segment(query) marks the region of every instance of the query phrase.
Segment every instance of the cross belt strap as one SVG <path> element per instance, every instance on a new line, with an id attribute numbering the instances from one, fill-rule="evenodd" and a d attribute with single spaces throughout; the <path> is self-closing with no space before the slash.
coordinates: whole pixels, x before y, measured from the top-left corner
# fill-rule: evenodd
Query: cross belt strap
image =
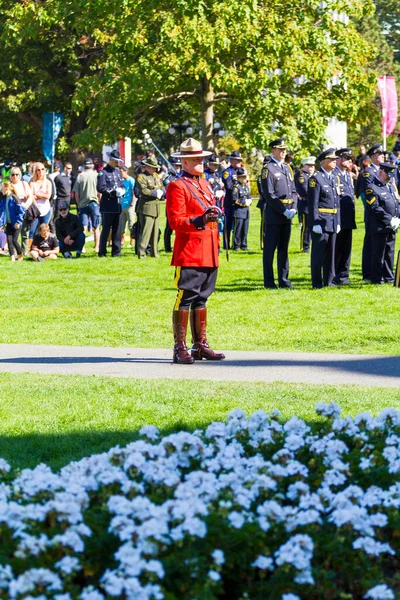
<path id="1" fill-rule="evenodd" d="M 327 209 L 319 208 L 318 207 L 318 212 L 321 213 L 333 214 L 337 214 L 338 213 L 338 209 L 331 209 L 325 208 Z"/>

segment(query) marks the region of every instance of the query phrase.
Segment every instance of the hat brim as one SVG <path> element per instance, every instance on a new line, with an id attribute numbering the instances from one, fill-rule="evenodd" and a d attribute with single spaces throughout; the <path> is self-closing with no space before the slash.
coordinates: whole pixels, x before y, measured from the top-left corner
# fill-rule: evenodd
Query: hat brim
<path id="1" fill-rule="evenodd" d="M 157 162 L 157 165 L 156 165 L 142 161 L 142 165 L 151 167 L 156 169 L 159 168 L 160 165 Z"/>
<path id="2" fill-rule="evenodd" d="M 318 160 L 321 162 L 325 160 L 331 160 L 339 158 L 334 154 L 329 154 L 329 155 L 322 157 Z"/>
<path id="3" fill-rule="evenodd" d="M 204 150 L 200 152 L 186 153 L 179 153 L 181 152 L 173 153 L 171 156 L 182 159 L 183 158 L 202 158 L 210 156 L 213 153 L 210 151 L 204 151 Z"/>
<path id="4" fill-rule="evenodd" d="M 281 145 L 277 146 L 273 146 L 271 147 L 272 151 L 274 149 L 288 149 L 288 146 L 284 145 Z"/>
<path id="5" fill-rule="evenodd" d="M 108 158 L 116 161 L 117 162 L 124 162 L 124 159 L 122 158 L 117 158 L 113 156 L 111 156 L 111 152 L 108 152 L 107 154 Z"/>

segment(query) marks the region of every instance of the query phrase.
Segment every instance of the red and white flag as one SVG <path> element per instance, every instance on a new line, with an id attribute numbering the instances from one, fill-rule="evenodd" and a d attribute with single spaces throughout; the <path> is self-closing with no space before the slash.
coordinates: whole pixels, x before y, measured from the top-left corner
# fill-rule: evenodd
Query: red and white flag
<path id="1" fill-rule="evenodd" d="M 395 78 L 391 76 L 381 76 L 378 81 L 378 86 L 380 93 L 382 105 L 382 134 L 384 139 L 394 131 L 398 117 L 398 102 Z"/>

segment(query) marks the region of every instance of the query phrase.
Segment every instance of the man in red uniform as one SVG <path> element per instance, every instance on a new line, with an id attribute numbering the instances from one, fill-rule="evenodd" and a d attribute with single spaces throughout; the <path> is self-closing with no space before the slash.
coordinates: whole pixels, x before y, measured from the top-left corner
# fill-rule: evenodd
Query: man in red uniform
<path id="1" fill-rule="evenodd" d="M 191 137 L 180 145 L 180 152 L 172 154 L 182 160 L 182 176 L 170 182 L 167 188 L 166 199 L 166 209 L 169 224 L 175 232 L 175 240 L 171 264 L 175 267 L 175 282 L 178 292 L 172 316 L 174 340 L 173 362 L 183 364 L 190 364 L 197 360 L 221 360 L 225 358 L 223 354 L 215 353 L 208 345 L 206 335 L 207 314 L 206 303 L 208 298 L 214 290 L 217 278 L 219 242 L 218 227 L 218 210 L 215 197 L 210 184 L 203 176 L 204 167 L 203 159 L 212 153 L 202 150 L 201 144 Z M 186 346 L 186 334 L 189 317 L 189 309 L 193 345 L 190 353 Z"/>

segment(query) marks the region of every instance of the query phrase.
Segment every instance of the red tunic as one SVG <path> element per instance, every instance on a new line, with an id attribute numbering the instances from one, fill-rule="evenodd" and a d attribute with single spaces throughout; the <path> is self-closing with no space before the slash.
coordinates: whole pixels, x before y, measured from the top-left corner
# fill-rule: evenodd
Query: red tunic
<path id="1" fill-rule="evenodd" d="M 219 242 L 218 223 L 212 222 L 204 226 L 199 218 L 211 206 L 216 206 L 216 199 L 207 179 L 182 175 L 188 187 L 179 179 L 171 181 L 168 185 L 166 195 L 166 208 L 169 225 L 176 233 L 171 264 L 175 266 L 194 267 L 218 267 L 219 263 L 218 258 Z M 198 200 L 192 192 L 197 195 Z"/>

